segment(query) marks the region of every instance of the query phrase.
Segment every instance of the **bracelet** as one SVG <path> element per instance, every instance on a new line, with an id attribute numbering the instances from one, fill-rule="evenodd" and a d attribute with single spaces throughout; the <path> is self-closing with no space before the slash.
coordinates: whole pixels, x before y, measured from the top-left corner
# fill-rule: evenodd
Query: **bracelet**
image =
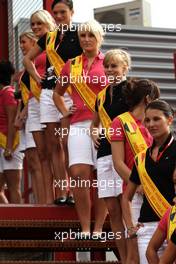
<path id="1" fill-rule="evenodd" d="M 59 119 L 62 119 L 69 118 L 69 114 L 67 113 L 66 115 L 61 115 L 63 116 Z"/>
<path id="2" fill-rule="evenodd" d="M 127 237 L 128 239 L 132 239 L 137 237 L 136 231 L 134 231 L 135 227 L 133 226 L 129 227 L 127 227 Z"/>
<path id="3" fill-rule="evenodd" d="M 129 226 L 131 227 L 127 227 L 127 231 L 130 231 L 134 229 L 136 227 L 132 226 Z"/>
<path id="4" fill-rule="evenodd" d="M 128 235 L 127 239 L 133 239 L 137 237 L 137 234 L 135 232 L 134 234 Z"/>
<path id="5" fill-rule="evenodd" d="M 20 121 L 24 121 L 22 122 L 26 121 L 27 117 L 24 116 L 23 118 L 20 118 Z"/>

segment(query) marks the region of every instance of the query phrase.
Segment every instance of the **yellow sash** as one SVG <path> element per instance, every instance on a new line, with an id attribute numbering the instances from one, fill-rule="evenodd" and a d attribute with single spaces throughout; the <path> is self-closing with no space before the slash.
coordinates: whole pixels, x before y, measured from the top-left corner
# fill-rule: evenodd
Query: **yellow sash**
<path id="1" fill-rule="evenodd" d="M 29 80 L 30 90 L 27 86 L 22 80 L 22 79 L 21 77 L 20 83 L 20 87 L 22 98 L 24 105 L 26 105 L 29 99 L 30 91 L 32 92 L 32 93 L 39 102 L 39 100 L 41 91 L 40 87 L 39 87 L 34 79 L 29 75 Z"/>
<path id="2" fill-rule="evenodd" d="M 76 90 L 85 103 L 89 109 L 93 112 L 95 111 L 95 107 L 96 95 L 89 87 L 85 82 L 83 78 L 82 71 L 83 68 L 82 55 L 81 55 L 74 58 L 71 61 L 71 77 L 74 82 L 72 82 Z"/>
<path id="3" fill-rule="evenodd" d="M 144 138 L 135 120 L 129 112 L 126 112 L 118 116 L 118 117 L 120 120 L 125 134 L 132 151 L 133 151 L 134 156 L 135 156 L 142 151 L 144 151 L 148 147 Z"/>
<path id="4" fill-rule="evenodd" d="M 0 133 L 0 147 L 5 149 L 6 148 L 7 140 L 7 136 L 5 135 L 1 132 Z M 13 150 L 18 146 L 19 142 L 19 132 L 16 132 L 16 133 L 13 145 Z"/>
<path id="5" fill-rule="evenodd" d="M 109 132 L 109 128 L 111 127 L 112 121 L 108 114 L 107 113 L 103 105 L 105 101 L 107 88 L 110 85 L 108 85 L 100 92 L 99 93 L 97 98 L 98 100 L 98 111 L 100 119 L 102 126 L 104 129 L 105 135 L 107 139 L 109 142 L 110 144 L 111 142 Z"/>
<path id="6" fill-rule="evenodd" d="M 30 92 L 28 88 L 27 87 L 24 82 L 20 81 L 20 86 L 21 94 L 24 105 L 26 105 L 29 99 L 29 96 Z"/>
<path id="7" fill-rule="evenodd" d="M 51 65 L 54 66 L 54 70 L 57 77 L 60 75 L 62 69 L 65 64 L 65 63 L 56 51 L 55 48 L 55 43 L 57 35 L 57 31 L 52 31 L 54 32 L 49 32 L 47 33 L 46 42 L 46 49 L 47 57 Z M 70 85 L 67 89 L 67 91 L 70 95 L 71 93 L 71 89 Z"/>
<path id="8" fill-rule="evenodd" d="M 171 210 L 168 220 L 168 228 L 167 235 L 167 239 L 170 240 L 172 234 L 176 228 L 176 206 L 173 206 L 171 209 Z"/>
<path id="9" fill-rule="evenodd" d="M 161 219 L 165 213 L 167 209 L 171 207 L 171 206 L 168 202 L 160 192 L 156 186 L 151 179 L 147 172 L 145 168 L 145 164 L 146 150 L 144 151 L 139 153 L 136 158 L 136 164 L 138 172 L 141 181 L 142 187 L 143 185 L 144 192 L 149 203 L 152 208 L 159 217 Z"/>
<path id="10" fill-rule="evenodd" d="M 35 80 L 30 76 L 30 89 L 35 98 L 39 101 L 41 92 L 41 89 Z"/>

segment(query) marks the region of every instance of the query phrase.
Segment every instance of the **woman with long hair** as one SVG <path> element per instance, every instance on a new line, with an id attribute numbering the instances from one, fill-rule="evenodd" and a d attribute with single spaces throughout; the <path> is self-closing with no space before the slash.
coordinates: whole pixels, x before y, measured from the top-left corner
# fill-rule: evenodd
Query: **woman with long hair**
<path id="1" fill-rule="evenodd" d="M 34 199 L 35 203 L 41 204 L 45 203 L 45 192 L 43 191 L 45 187 L 44 185 L 44 181 L 42 173 L 41 166 L 38 154 L 32 133 L 29 130 L 28 106 L 28 102 L 32 97 L 30 89 L 30 77 L 27 71 L 23 70 L 18 81 L 19 87 L 19 93 L 15 95 L 21 100 L 18 106 L 18 111 L 15 124 L 17 128 L 21 130 L 20 137 L 20 152 L 24 152 L 27 162 L 27 166 L 31 176 L 31 180 L 32 188 L 34 195 Z M 21 34 L 19 39 L 20 43 L 20 47 L 24 57 L 34 45 L 37 39 L 33 32 L 27 31 Z"/>
<path id="2" fill-rule="evenodd" d="M 109 50 L 105 55 L 103 63 L 105 73 L 110 82 L 110 84 L 106 87 L 98 94 L 95 106 L 95 111 L 91 125 L 91 133 L 94 144 L 97 149 L 97 168 L 98 190 L 98 194 L 99 200 L 105 202 L 109 212 L 110 220 L 114 218 L 110 216 L 116 212 L 111 210 L 110 209 L 107 197 L 109 196 L 108 189 L 108 178 L 111 182 L 111 176 L 113 172 L 111 146 L 108 131 L 112 122 L 113 118 L 119 114 L 124 112 L 128 110 L 128 106 L 125 101 L 125 96 L 124 98 L 123 92 L 127 84 L 126 77 L 131 64 L 131 60 L 130 56 L 127 52 L 120 49 L 113 50 Z M 116 239 L 116 244 L 118 248 L 122 263 L 125 263 L 126 259 L 126 249 L 124 233 L 124 227 L 122 221 L 120 217 L 120 206 L 115 221 L 117 228 L 116 230 L 115 225 L 111 220 L 111 226 L 114 233 L 121 232 L 121 239 Z M 116 196 L 115 198 L 115 202 L 119 207 L 118 201 Z M 102 127 L 102 132 L 99 132 L 100 123 Z M 111 186 L 109 189 L 112 192 L 114 188 Z M 102 183 L 105 183 L 105 188 L 102 188 Z M 111 196 L 113 196 L 111 192 Z"/>
<path id="3" fill-rule="evenodd" d="M 99 51 L 104 35 L 103 29 L 97 21 L 92 20 L 80 25 L 78 31 L 79 38 L 83 53 L 73 59 L 68 61 L 62 70 L 62 73 L 54 92 L 54 101 L 57 107 L 62 114 L 64 119 L 70 116 L 70 122 L 71 124 L 68 139 L 69 165 L 71 176 L 75 183 L 75 187 L 73 189 L 74 198 L 77 211 L 81 223 L 82 231 L 81 236 L 84 238 L 90 237 L 91 206 L 90 195 L 90 187 L 92 167 L 95 163 L 95 150 L 93 146 L 89 131 L 90 125 L 93 115 L 96 96 L 101 89 L 106 85 L 106 81 L 104 77 L 103 62 L 104 55 Z M 95 213 L 95 221 L 94 232 L 98 232 L 101 233 L 106 213 L 105 205 L 101 202 L 100 206 L 95 205 L 95 209 L 100 211 Z M 62 98 L 66 90 L 70 84 L 72 89 L 71 97 L 73 101 L 73 106 L 68 110 Z M 82 182 L 87 184 L 80 185 Z"/>
<path id="4" fill-rule="evenodd" d="M 53 89 L 55 88 L 56 82 L 59 77 L 62 68 L 67 60 L 80 54 L 83 50 L 80 48 L 77 31 L 71 31 L 69 27 L 73 13 L 73 4 L 71 0 L 61 0 L 56 2 L 59 9 L 64 11 L 64 15 L 61 16 L 60 23 L 60 27 L 57 26 L 57 31 L 49 32 L 43 36 L 25 57 L 24 62 L 26 69 L 33 78 L 42 88 L 40 98 L 40 122 L 46 126 L 44 130 L 44 139 L 39 141 L 41 144 L 45 142 L 46 149 L 44 151 L 40 151 L 41 160 L 44 159 L 43 156 L 47 151 L 47 155 L 53 170 L 54 178 L 58 183 L 66 180 L 65 175 L 65 170 L 64 166 L 62 145 L 60 144 L 61 137 L 59 133 L 60 129 L 60 121 L 61 115 L 54 104 L 52 96 L 53 96 Z M 33 61 L 42 51 L 46 51 L 47 58 L 46 61 L 45 75 L 43 76 L 37 72 Z M 49 194 L 47 199 L 48 203 L 52 203 L 54 199 L 53 192 L 53 178 L 51 172 L 51 166 L 45 166 L 47 167 L 45 171 L 47 176 L 47 189 Z M 57 197 L 61 203 L 66 201 L 67 190 L 59 188 L 58 192 L 61 192 Z M 70 107 L 70 101 L 67 103 L 67 96 L 65 95 L 67 106 Z M 66 24 L 66 30 L 60 30 L 60 28 L 64 28 Z"/>
<path id="5" fill-rule="evenodd" d="M 150 134 L 143 124 L 145 113 L 145 109 L 147 104 L 153 100 L 159 98 L 160 92 L 158 86 L 153 82 L 147 79 L 134 80 L 129 81 L 124 91 L 125 100 L 129 107 L 129 111 L 121 114 L 114 119 L 111 128 L 114 132 L 111 136 L 111 142 L 112 156 L 114 167 L 118 175 L 113 181 L 118 181 L 119 176 L 123 180 L 124 184 L 117 187 L 115 189 L 120 189 L 120 194 L 116 197 L 111 196 L 106 198 L 108 206 L 110 212 L 110 216 L 111 220 L 116 228 L 118 227 L 118 222 L 116 216 L 120 217 L 117 208 L 117 204 L 116 200 L 118 196 L 121 204 L 122 189 L 124 192 L 129 179 L 132 168 L 134 164 L 134 158 L 138 153 L 146 148 L 152 144 L 152 138 Z M 139 188 L 135 196 L 135 200 L 133 197 L 132 203 L 132 207 L 133 221 L 137 223 L 142 203 L 142 194 Z M 132 263 L 136 264 L 137 260 L 132 258 L 132 251 L 130 255 L 130 239 L 127 243 L 128 258 L 126 263 Z"/>

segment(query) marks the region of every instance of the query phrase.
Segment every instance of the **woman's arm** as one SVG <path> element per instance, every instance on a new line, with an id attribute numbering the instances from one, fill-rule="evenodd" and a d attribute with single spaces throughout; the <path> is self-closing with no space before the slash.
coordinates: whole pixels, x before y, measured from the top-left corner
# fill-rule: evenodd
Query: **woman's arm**
<path id="1" fill-rule="evenodd" d="M 122 212 L 125 223 L 129 232 L 128 232 L 129 234 L 134 232 L 134 224 L 132 219 L 131 206 L 132 205 L 130 205 L 137 188 L 138 185 L 130 181 L 129 181 L 126 189 L 122 196 Z"/>
<path id="2" fill-rule="evenodd" d="M 15 123 L 14 124 L 16 128 L 20 130 L 21 129 L 22 129 L 28 114 L 28 104 L 26 104 L 22 110 L 21 112 L 21 109 L 22 101 L 20 101 L 20 103 L 18 105 L 17 114 L 15 119 Z"/>
<path id="3" fill-rule="evenodd" d="M 176 256 L 176 245 L 171 241 L 169 241 L 168 245 L 165 251 L 164 252 L 164 253 L 159 262 L 159 264 L 173 264 L 174 260 L 175 262 Z"/>
<path id="4" fill-rule="evenodd" d="M 34 46 L 27 54 L 24 58 L 23 61 L 23 63 L 25 67 L 28 72 L 37 83 L 40 84 L 41 82 L 41 76 L 39 75 L 33 62 L 36 57 L 42 52 L 41 48 L 39 47 L 37 43 Z"/>
<path id="5" fill-rule="evenodd" d="M 7 105 L 5 106 L 5 110 L 7 117 L 8 127 L 7 140 L 5 152 L 9 152 L 9 153 L 11 152 L 12 154 L 13 148 L 13 144 L 16 132 L 16 130 L 14 124 L 15 119 L 17 111 L 17 106 L 15 105 Z"/>
<path id="6" fill-rule="evenodd" d="M 66 107 L 66 106 L 64 102 L 63 96 L 67 89 L 70 83 L 69 84 L 69 79 L 68 82 L 63 82 L 62 79 L 62 75 L 57 82 L 56 86 L 54 90 L 53 96 L 53 100 L 57 108 L 63 115 L 63 117 L 67 117 L 71 114 L 75 111 L 74 107 L 72 113 L 72 109 L 70 109 L 70 112 Z"/>
<path id="7" fill-rule="evenodd" d="M 125 163 L 125 148 L 124 141 L 112 141 L 111 144 L 112 156 L 115 170 L 116 170 L 119 175 L 125 182 L 126 183 L 128 183 L 129 178 L 131 173 L 131 171 Z"/>
<path id="8" fill-rule="evenodd" d="M 162 233 L 162 230 L 158 227 L 152 237 L 148 245 L 146 253 L 146 256 L 149 264 L 158 264 L 159 262 L 159 258 L 157 253 L 159 249 L 163 243 L 165 239 L 165 235 L 163 231 Z"/>
<path id="9" fill-rule="evenodd" d="M 92 122 L 90 128 L 91 137 L 94 143 L 96 149 L 97 148 L 98 150 L 100 143 L 100 139 L 101 141 L 99 134 L 99 130 L 100 120 L 98 112 L 95 111 L 94 113 Z"/>

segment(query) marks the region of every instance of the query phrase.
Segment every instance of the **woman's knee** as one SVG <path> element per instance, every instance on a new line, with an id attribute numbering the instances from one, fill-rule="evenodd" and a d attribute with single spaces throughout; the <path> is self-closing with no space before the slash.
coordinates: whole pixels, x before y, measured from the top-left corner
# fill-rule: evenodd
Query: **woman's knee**
<path id="1" fill-rule="evenodd" d="M 109 214 L 112 220 L 113 219 L 118 219 L 120 217 L 121 219 L 121 211 L 120 204 L 119 200 L 115 198 L 112 201 L 110 198 L 106 198 L 104 199 L 108 210 Z"/>
<path id="2" fill-rule="evenodd" d="M 47 160 L 48 159 L 47 156 L 47 152 L 46 148 L 39 148 L 41 149 L 37 149 L 38 155 L 40 162 L 43 162 Z"/>
<path id="3" fill-rule="evenodd" d="M 57 152 L 62 151 L 62 146 L 60 138 L 51 138 L 46 142 L 47 148 L 47 150 L 49 154 L 50 154 L 56 151 Z"/>
<path id="4" fill-rule="evenodd" d="M 84 164 L 79 164 L 81 165 L 74 165 L 70 167 L 71 178 L 75 179 L 76 180 L 81 180 L 79 179 L 85 180 L 89 180 L 90 178 L 90 169 L 86 166 L 88 165 L 84 166 Z"/>

